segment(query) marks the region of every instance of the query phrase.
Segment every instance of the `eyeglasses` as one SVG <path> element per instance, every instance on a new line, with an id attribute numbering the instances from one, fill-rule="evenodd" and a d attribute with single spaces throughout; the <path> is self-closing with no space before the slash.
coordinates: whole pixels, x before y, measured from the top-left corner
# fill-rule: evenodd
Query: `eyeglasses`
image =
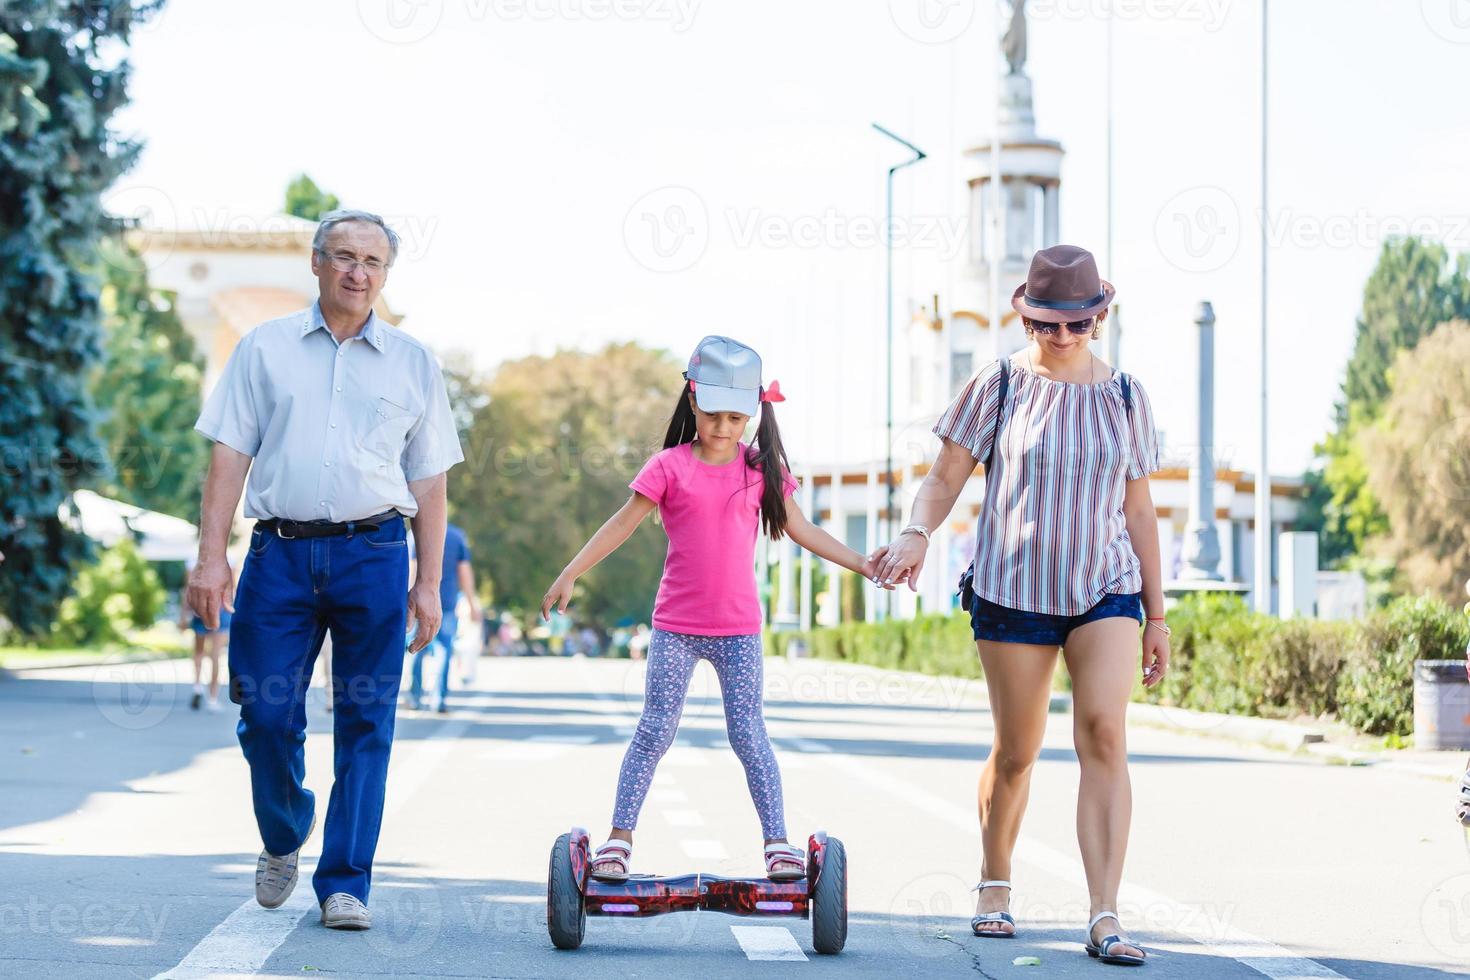
<path id="1" fill-rule="evenodd" d="M 1075 335 L 1082 335 L 1090 333 L 1094 329 L 1095 317 L 1091 317 L 1085 320 L 1060 323 L 1037 321 L 1030 321 L 1031 328 L 1036 332 L 1045 335 L 1054 335 L 1061 327 L 1065 326 L 1069 332 Z"/>
<path id="2" fill-rule="evenodd" d="M 327 256 L 330 264 L 336 271 L 349 273 L 353 271 L 360 265 L 368 276 L 380 275 L 387 269 L 387 264 L 376 258 L 371 258 L 360 260 L 350 253 L 333 253 Z"/>

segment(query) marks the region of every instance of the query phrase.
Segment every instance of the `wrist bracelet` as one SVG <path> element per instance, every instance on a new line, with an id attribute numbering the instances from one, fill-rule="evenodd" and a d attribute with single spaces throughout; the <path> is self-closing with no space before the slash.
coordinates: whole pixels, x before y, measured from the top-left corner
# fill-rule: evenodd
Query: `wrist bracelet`
<path id="1" fill-rule="evenodd" d="M 1150 626 L 1160 630 L 1167 636 L 1171 635 L 1172 631 L 1168 625 L 1159 620 L 1150 619 L 1146 621 L 1146 628 Z"/>
<path id="2" fill-rule="evenodd" d="M 928 528 L 918 524 L 909 524 L 900 531 L 900 536 L 905 533 L 912 531 L 919 534 L 925 539 L 926 543 L 930 541 L 930 532 Z"/>

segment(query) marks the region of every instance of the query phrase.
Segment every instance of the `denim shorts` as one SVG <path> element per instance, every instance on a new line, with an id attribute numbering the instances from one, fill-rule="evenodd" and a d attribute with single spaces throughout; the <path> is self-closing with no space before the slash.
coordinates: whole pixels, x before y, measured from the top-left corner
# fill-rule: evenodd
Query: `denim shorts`
<path id="1" fill-rule="evenodd" d="M 1119 617 L 1136 619 L 1141 625 L 1144 617 L 1140 593 L 1118 594 L 1106 594 L 1088 611 L 1074 616 L 1054 615 L 1013 609 L 993 603 L 976 594 L 972 603 L 971 622 L 974 639 L 987 641 L 1052 646 L 1062 646 L 1073 628 L 1101 619 Z"/>

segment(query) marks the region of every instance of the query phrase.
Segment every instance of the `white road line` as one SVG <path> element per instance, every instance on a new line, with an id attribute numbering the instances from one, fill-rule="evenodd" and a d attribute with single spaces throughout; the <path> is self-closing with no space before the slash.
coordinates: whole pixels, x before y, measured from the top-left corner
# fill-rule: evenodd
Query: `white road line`
<path id="1" fill-rule="evenodd" d="M 542 743 L 564 745 L 592 745 L 596 740 L 596 736 L 591 734 L 542 734 L 531 736 L 524 741 L 535 743 Z"/>
<path id="2" fill-rule="evenodd" d="M 224 975 L 251 975 L 257 973 L 273 953 L 282 945 L 306 914 L 318 907 L 310 880 L 312 869 L 302 865 L 294 892 L 286 903 L 276 910 L 263 909 L 252 898 L 243 903 L 203 939 L 173 968 L 156 976 L 155 980 L 179 980 Z M 440 725 L 410 753 L 397 753 L 394 758 L 385 809 L 389 818 L 408 800 L 414 798 L 420 786 L 453 749 L 457 741 L 471 726 L 467 719 L 451 719 Z M 324 808 L 326 804 L 319 796 L 317 805 Z"/>
<path id="3" fill-rule="evenodd" d="M 696 810 L 663 810 L 663 816 L 672 827 L 697 827 L 705 825 L 705 821 L 701 813 Z"/>
<path id="4" fill-rule="evenodd" d="M 1228 924 L 1215 907 L 1181 904 L 1167 895 L 1123 881 L 1120 890 L 1120 903 L 1150 909 L 1150 922 L 1195 941 L 1212 955 L 1235 960 L 1274 980 L 1306 980 L 1312 978 L 1342 978 L 1341 974 L 1315 961 Z M 975 810 L 960 806 L 917 785 L 879 771 L 855 758 L 834 752 L 830 747 L 804 739 L 785 739 L 790 745 L 803 751 L 824 751 L 831 753 L 823 764 L 835 767 L 884 790 L 968 833 L 978 830 Z M 1016 860 L 1032 865 L 1085 890 L 1085 871 L 1076 859 L 1024 836 L 1018 840 L 1014 855 Z"/>
<path id="5" fill-rule="evenodd" d="M 730 926 L 730 930 L 750 961 L 809 961 L 795 939 L 788 928 L 781 927 Z"/>
<path id="6" fill-rule="evenodd" d="M 708 757 L 704 751 L 687 745 L 675 745 L 665 755 L 661 761 L 661 765 L 690 766 L 706 766 L 710 763 Z"/>
<path id="7" fill-rule="evenodd" d="M 680 846 L 688 857 L 698 860 L 705 860 L 722 861 L 727 860 L 731 857 L 721 842 L 713 840 L 680 840 Z"/>

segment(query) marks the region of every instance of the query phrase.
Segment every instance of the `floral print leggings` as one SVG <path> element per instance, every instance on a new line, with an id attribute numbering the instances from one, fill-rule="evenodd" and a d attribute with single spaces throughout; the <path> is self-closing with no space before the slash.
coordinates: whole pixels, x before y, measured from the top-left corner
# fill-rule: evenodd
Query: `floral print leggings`
<path id="1" fill-rule="evenodd" d="M 634 830 L 658 763 L 674 741 L 692 674 L 699 658 L 708 660 L 715 669 L 721 689 L 729 742 L 744 767 L 749 789 L 767 840 L 786 837 L 780 772 L 764 725 L 762 644 L 760 635 L 706 636 L 683 634 L 654 629 L 650 639 L 644 709 L 622 763 L 612 823 L 617 829 Z"/>

